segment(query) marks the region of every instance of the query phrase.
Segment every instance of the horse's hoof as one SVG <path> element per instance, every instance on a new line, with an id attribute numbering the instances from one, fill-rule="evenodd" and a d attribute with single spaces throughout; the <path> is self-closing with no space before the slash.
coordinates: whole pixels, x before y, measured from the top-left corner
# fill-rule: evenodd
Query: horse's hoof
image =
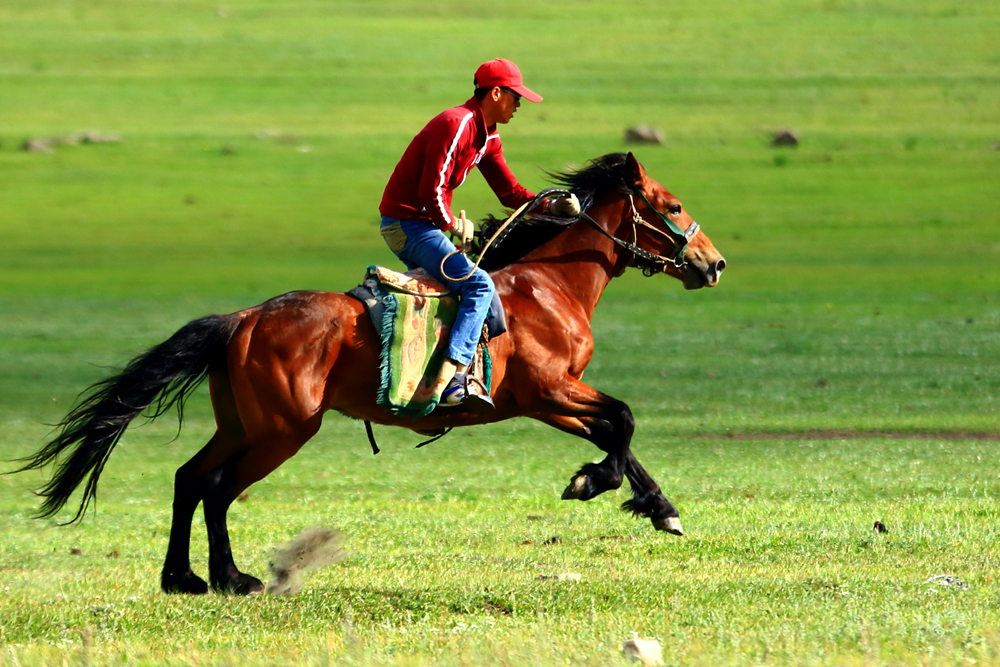
<path id="1" fill-rule="evenodd" d="M 671 534 L 683 537 L 684 533 L 679 517 L 664 517 L 662 518 L 652 518 L 652 522 L 655 529 L 665 531 Z"/>
<path id="2" fill-rule="evenodd" d="M 590 484 L 590 479 L 585 475 L 576 475 L 571 481 L 562 494 L 561 499 L 566 500 L 577 499 L 581 500 L 586 499 Z"/>
<path id="3" fill-rule="evenodd" d="M 164 574 L 161 579 L 161 587 L 163 591 L 169 594 L 206 594 L 208 591 L 208 586 L 206 582 L 189 570 L 178 576 Z"/>
<path id="4" fill-rule="evenodd" d="M 213 583 L 213 588 L 220 593 L 236 595 L 251 595 L 262 593 L 265 587 L 261 581 L 255 577 L 241 573 L 222 582 Z"/>

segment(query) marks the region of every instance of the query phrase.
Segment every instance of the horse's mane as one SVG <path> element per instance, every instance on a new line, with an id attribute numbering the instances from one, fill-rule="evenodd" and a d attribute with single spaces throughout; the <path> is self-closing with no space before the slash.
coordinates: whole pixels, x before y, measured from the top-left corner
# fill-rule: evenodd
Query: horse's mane
<path id="1" fill-rule="evenodd" d="M 484 270 L 491 272 L 509 266 L 575 224 L 580 218 L 565 218 L 539 214 L 526 216 L 507 229 L 503 237 L 496 240 L 490 247 L 480 265 Z M 590 161 L 584 168 L 565 172 L 545 172 L 555 184 L 576 194 L 584 212 L 588 211 L 595 201 L 608 192 L 614 190 L 627 191 L 625 169 L 626 153 L 611 153 Z M 481 244 L 491 238 L 505 220 L 491 215 L 483 221 Z M 482 246 L 474 246 L 474 252 L 479 253 Z"/>

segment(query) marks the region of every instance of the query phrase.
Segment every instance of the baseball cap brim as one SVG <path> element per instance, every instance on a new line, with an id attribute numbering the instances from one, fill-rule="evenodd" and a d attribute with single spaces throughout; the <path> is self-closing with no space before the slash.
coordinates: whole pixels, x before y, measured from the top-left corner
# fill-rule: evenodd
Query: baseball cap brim
<path id="1" fill-rule="evenodd" d="M 495 86 L 508 88 L 527 100 L 537 103 L 542 101 L 543 97 L 523 85 L 523 79 L 520 71 L 514 63 L 505 59 L 495 59 L 481 64 L 475 74 L 475 82 L 477 87 L 486 88 L 491 88 Z"/>
<path id="2" fill-rule="evenodd" d="M 540 103 L 544 98 L 525 86 L 521 85 L 519 86 L 506 86 L 529 101 L 536 103 Z"/>

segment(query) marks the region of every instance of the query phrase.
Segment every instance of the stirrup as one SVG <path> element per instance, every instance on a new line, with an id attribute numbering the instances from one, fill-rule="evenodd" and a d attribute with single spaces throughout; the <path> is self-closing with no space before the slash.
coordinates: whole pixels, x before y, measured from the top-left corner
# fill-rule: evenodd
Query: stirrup
<path id="1" fill-rule="evenodd" d="M 441 395 L 441 407 L 460 408 L 480 416 L 489 416 L 493 411 L 495 406 L 484 385 L 478 379 L 465 373 L 456 373 Z M 477 384 L 481 393 L 473 393 L 470 386 L 471 382 Z"/>

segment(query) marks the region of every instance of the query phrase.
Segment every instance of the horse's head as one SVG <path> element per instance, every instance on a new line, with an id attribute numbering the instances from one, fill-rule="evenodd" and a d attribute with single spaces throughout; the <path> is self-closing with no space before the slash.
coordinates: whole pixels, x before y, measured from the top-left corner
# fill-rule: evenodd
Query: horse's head
<path id="1" fill-rule="evenodd" d="M 716 249 L 707 235 L 696 224 L 678 198 L 649 176 L 630 151 L 626 158 L 626 185 L 634 191 L 626 200 L 626 205 L 631 207 L 625 218 L 624 224 L 632 223 L 634 227 L 633 237 L 639 247 L 655 255 L 663 257 L 677 257 L 677 263 L 659 264 L 658 268 L 682 281 L 686 289 L 696 289 L 717 284 L 726 265 L 725 259 Z M 641 257 L 636 257 L 636 265 L 648 270 Z M 682 256 L 676 256 L 687 241 Z"/>

